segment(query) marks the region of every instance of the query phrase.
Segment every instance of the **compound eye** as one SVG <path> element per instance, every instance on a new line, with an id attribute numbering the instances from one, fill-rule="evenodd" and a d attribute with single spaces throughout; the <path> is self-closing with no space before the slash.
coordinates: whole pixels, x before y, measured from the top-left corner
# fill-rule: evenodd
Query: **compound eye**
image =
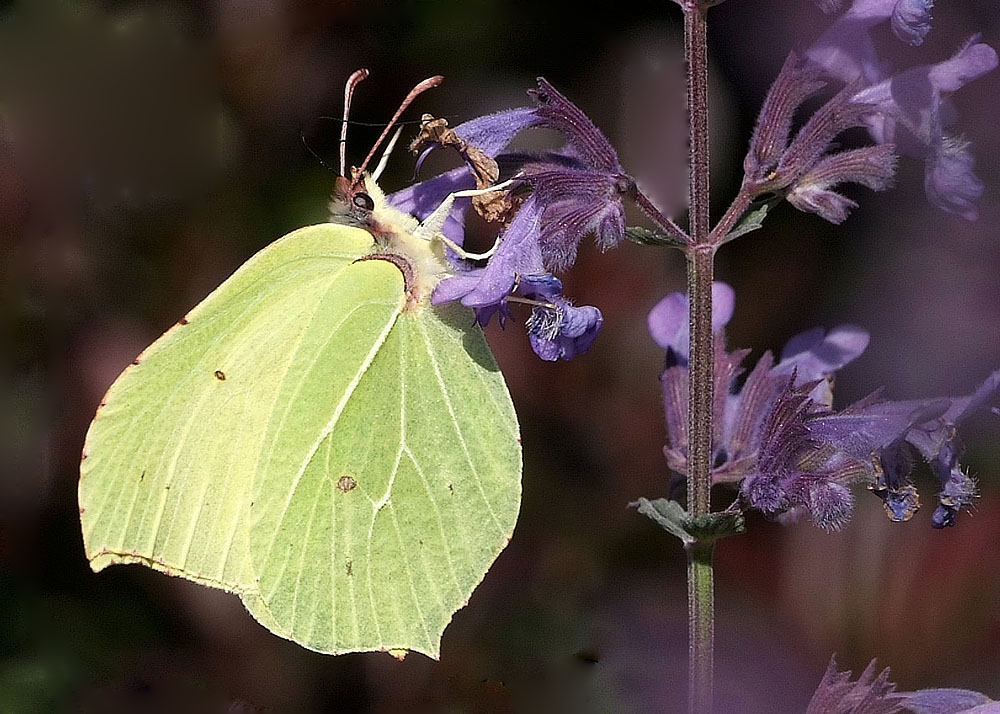
<path id="1" fill-rule="evenodd" d="M 368 194 L 361 192 L 354 194 L 352 201 L 355 206 L 368 211 L 372 211 L 375 207 L 373 199 Z"/>

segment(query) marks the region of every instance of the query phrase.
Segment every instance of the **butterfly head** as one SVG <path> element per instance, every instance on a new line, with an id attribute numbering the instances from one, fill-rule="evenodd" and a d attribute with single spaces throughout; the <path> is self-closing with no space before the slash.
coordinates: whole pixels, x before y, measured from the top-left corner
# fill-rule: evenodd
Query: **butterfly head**
<path id="1" fill-rule="evenodd" d="M 375 199 L 368 190 L 363 176 L 360 180 L 353 180 L 339 175 L 335 181 L 334 187 L 329 205 L 331 216 L 333 222 L 365 228 L 371 223 L 376 206 Z"/>

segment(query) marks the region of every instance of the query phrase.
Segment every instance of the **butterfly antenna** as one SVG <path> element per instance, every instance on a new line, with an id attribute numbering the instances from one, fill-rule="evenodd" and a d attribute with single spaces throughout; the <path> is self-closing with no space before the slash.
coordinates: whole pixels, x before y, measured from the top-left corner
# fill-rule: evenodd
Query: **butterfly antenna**
<path id="1" fill-rule="evenodd" d="M 436 75 L 422 81 L 413 88 L 405 98 L 375 143 L 359 169 L 352 183 L 352 187 L 359 182 L 365 170 L 378 148 L 388 135 L 390 131 L 407 107 L 411 104 L 414 99 L 426 90 L 439 86 L 443 81 L 444 77 L 440 75 Z"/>
<path id="2" fill-rule="evenodd" d="M 300 138 L 303 145 L 314 158 L 319 162 L 321 166 L 334 173 L 336 171 L 309 145 L 304 131 L 300 131 Z"/>
<path id="3" fill-rule="evenodd" d="M 380 159 L 379 163 L 372 173 L 372 179 L 377 183 L 381 175 L 385 169 L 391 154 L 403 130 L 403 126 L 398 126 L 395 132 L 386 147 Z"/>
<path id="4" fill-rule="evenodd" d="M 345 86 L 343 116 L 340 140 L 340 175 L 346 177 L 346 139 L 350 106 L 355 87 L 370 75 L 369 70 L 362 68 L 352 73 L 348 79 Z"/>

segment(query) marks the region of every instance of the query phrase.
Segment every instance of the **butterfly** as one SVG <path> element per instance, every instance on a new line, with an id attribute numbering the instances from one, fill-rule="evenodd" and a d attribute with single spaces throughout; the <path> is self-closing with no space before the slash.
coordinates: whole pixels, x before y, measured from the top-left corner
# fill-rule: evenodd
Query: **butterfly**
<path id="1" fill-rule="evenodd" d="M 507 388 L 471 311 L 459 305 L 431 306 L 429 293 L 448 270 L 441 229 L 453 196 L 422 222 L 390 206 L 377 183 L 399 130 L 372 174 L 365 167 L 413 97 L 442 80 L 436 76 L 414 87 L 360 167 L 347 172 L 342 132 L 341 172 L 332 191 L 330 223 L 300 228 L 262 249 L 142 353 L 118 377 L 103 398 L 85 439 L 79 487 L 80 516 L 86 555 L 94 572 L 117 563 L 137 563 L 238 595 L 252 615 L 270 631 L 318 652 L 413 651 L 439 657 L 441 636 L 455 611 L 463 606 L 511 536 L 520 505 L 521 450 L 517 420 Z M 361 69 L 347 81 L 343 133 L 354 86 L 368 75 Z"/>

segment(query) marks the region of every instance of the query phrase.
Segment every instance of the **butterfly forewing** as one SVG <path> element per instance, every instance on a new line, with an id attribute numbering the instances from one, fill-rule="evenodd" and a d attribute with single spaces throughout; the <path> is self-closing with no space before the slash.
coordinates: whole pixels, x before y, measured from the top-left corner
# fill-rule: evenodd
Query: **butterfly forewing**
<path id="1" fill-rule="evenodd" d="M 371 236 L 363 231 L 331 226 L 318 226 L 299 230 L 262 250 L 147 350 L 113 383 L 88 432 L 79 490 L 85 549 L 95 571 L 115 562 L 138 562 L 228 590 L 253 591 L 256 580 L 249 568 L 247 541 L 249 497 L 268 426 L 282 405 L 280 388 L 305 338 L 336 301 L 332 294 L 343 281 L 345 270 L 371 246 Z M 394 319 L 402 303 L 400 289 L 385 296 L 384 321 Z"/>

